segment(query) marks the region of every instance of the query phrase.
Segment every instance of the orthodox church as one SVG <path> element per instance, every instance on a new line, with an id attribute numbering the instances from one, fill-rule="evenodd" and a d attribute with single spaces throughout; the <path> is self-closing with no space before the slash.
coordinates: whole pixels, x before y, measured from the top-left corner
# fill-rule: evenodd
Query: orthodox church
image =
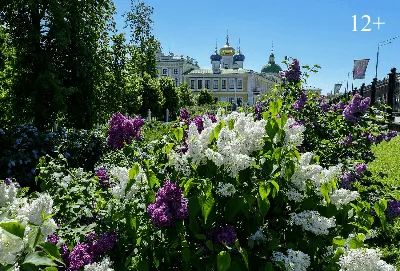
<path id="1" fill-rule="evenodd" d="M 229 43 L 229 36 L 227 35 L 225 44 L 218 50 L 216 45 L 214 54 L 210 55 L 211 65 L 211 69 L 205 69 L 201 68 L 191 70 L 183 74 L 184 81 L 187 82 L 194 93 L 199 93 L 201 89 L 207 89 L 212 91 L 215 101 L 226 101 L 240 105 L 243 104 L 255 104 L 258 96 L 269 91 L 273 86 L 280 81 L 278 74 L 267 69 L 267 72 L 258 73 L 251 70 L 244 69 L 244 65 L 245 57 L 240 48 L 240 40 L 237 52 Z M 272 62 L 274 62 L 274 58 L 272 53 Z"/>

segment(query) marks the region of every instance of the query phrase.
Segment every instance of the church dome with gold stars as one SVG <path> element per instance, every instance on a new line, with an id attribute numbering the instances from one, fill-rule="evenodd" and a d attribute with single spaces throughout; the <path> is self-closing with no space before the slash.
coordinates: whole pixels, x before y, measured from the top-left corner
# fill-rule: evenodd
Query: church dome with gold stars
<path id="1" fill-rule="evenodd" d="M 220 50 L 220 55 L 223 56 L 233 56 L 235 53 L 235 49 L 229 45 L 229 39 L 228 34 L 226 38 L 226 43 Z"/>

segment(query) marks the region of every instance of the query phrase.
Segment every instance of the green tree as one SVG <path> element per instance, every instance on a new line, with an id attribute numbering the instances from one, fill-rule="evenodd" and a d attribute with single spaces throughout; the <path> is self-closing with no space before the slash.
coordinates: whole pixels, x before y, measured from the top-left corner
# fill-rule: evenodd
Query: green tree
<path id="1" fill-rule="evenodd" d="M 147 114 L 148 109 L 150 109 L 152 113 L 152 116 L 161 116 L 161 111 L 163 106 L 165 102 L 165 99 L 161 90 L 159 80 L 156 78 L 152 78 L 148 73 L 144 73 L 142 84 L 141 94 L 142 100 L 142 104 L 140 109 L 140 113 L 143 117 L 148 115 Z"/>
<path id="2" fill-rule="evenodd" d="M 197 99 L 198 105 L 213 104 L 215 103 L 215 101 L 212 94 L 213 93 L 206 89 L 201 89 L 201 90 Z"/>
<path id="3" fill-rule="evenodd" d="M 195 105 L 195 99 L 194 95 L 192 91 L 187 83 L 181 83 L 178 88 L 178 94 L 180 102 L 180 107 L 192 106 Z"/>
<path id="4" fill-rule="evenodd" d="M 145 72 L 153 78 L 157 77 L 156 60 L 156 53 L 161 50 L 160 42 L 155 37 L 152 33 L 152 26 L 153 22 L 151 16 L 153 13 L 153 8 L 149 6 L 145 5 L 145 3 L 139 0 L 131 0 L 131 10 L 125 14 L 125 28 L 129 27 L 130 31 L 129 53 L 131 56 L 131 61 L 130 66 L 131 72 L 142 75 L 143 77 Z"/>
<path id="5" fill-rule="evenodd" d="M 0 127 L 4 127 L 9 123 L 12 116 L 11 114 L 10 89 L 11 89 L 12 81 L 13 70 L 12 65 L 14 58 L 13 50 L 9 44 L 9 38 L 3 26 L 0 26 L 0 106 Z"/>
<path id="6" fill-rule="evenodd" d="M 162 113 L 165 114 L 167 108 L 169 111 L 169 118 L 171 119 L 175 119 L 180 106 L 179 95 L 177 88 L 175 85 L 175 83 L 171 78 L 167 77 L 161 77 L 159 80 L 161 90 L 165 99 L 165 102 L 162 109 Z"/>

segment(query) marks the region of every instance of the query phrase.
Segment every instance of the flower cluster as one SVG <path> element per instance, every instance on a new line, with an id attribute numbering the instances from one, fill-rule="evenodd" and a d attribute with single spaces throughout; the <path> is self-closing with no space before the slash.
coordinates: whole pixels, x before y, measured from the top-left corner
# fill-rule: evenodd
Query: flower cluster
<path id="1" fill-rule="evenodd" d="M 79 242 L 70 252 L 66 244 L 63 244 L 62 249 L 62 257 L 64 261 L 68 266 L 68 270 L 72 271 L 76 271 L 83 267 L 87 265 L 93 265 L 98 257 L 102 255 L 107 251 L 111 250 L 115 247 L 117 240 L 117 233 L 113 232 L 105 232 L 99 239 L 95 240 L 96 236 L 92 234 L 88 236 L 89 242 Z"/>
<path id="2" fill-rule="evenodd" d="M 214 227 L 212 230 L 213 243 L 220 244 L 225 243 L 230 246 L 234 244 L 237 236 L 235 229 L 232 225 L 224 225 L 226 226 Z"/>
<path id="3" fill-rule="evenodd" d="M 285 137 L 285 141 L 287 145 L 299 146 L 302 144 L 303 140 L 303 133 L 306 129 L 304 126 L 297 122 L 292 118 L 289 118 L 286 123 L 283 129 L 284 129 L 286 135 Z"/>
<path id="4" fill-rule="evenodd" d="M 105 187 L 107 187 L 111 185 L 108 181 L 109 180 L 109 176 L 104 168 L 99 168 L 99 169 L 95 171 L 96 176 L 98 177 L 101 185 Z"/>
<path id="5" fill-rule="evenodd" d="M 184 109 L 180 109 L 180 114 L 179 119 L 181 122 L 185 122 L 189 121 L 189 111 L 187 109 L 183 108 Z"/>
<path id="6" fill-rule="evenodd" d="M 140 133 L 144 124 L 144 120 L 138 117 L 132 118 L 134 119 L 129 119 L 122 115 L 121 113 L 117 112 L 112 117 L 109 122 L 110 127 L 108 131 L 108 144 L 114 148 L 122 148 L 124 145 L 124 141 L 127 145 L 131 143 L 133 138 L 138 139 L 142 138 Z"/>
<path id="7" fill-rule="evenodd" d="M 347 189 L 351 189 L 352 186 L 351 185 L 353 181 L 355 181 L 357 176 L 353 173 L 349 172 L 346 172 L 342 177 L 342 182 L 341 187 Z"/>
<path id="8" fill-rule="evenodd" d="M 310 256 L 300 251 L 295 251 L 291 249 L 287 249 L 287 255 L 283 254 L 282 252 L 274 251 L 272 256 L 272 260 L 276 263 L 279 262 L 283 263 L 287 270 L 306 271 L 307 269 L 310 265 Z"/>
<path id="9" fill-rule="evenodd" d="M 156 198 L 155 202 L 149 205 L 147 209 L 147 214 L 151 217 L 153 225 L 157 227 L 169 227 L 174 225 L 176 221 L 185 219 L 188 215 L 188 200 L 182 197 L 182 190 L 174 183 L 169 180 L 167 180 L 162 187 L 158 190 L 156 194 Z"/>
<path id="10" fill-rule="evenodd" d="M 288 69 L 288 70 L 280 72 L 280 77 L 282 78 L 286 78 L 290 80 L 297 81 L 299 81 L 301 76 L 300 65 L 298 60 L 296 59 L 294 59 L 290 65 Z"/>
<path id="11" fill-rule="evenodd" d="M 14 184 L 13 186 L 11 179 L 8 178 L 4 181 L 6 182 L 0 182 L 0 207 L 4 206 L 8 204 L 12 204 L 16 198 L 17 194 L 17 188 Z"/>
<path id="12" fill-rule="evenodd" d="M 300 112 L 306 103 L 307 101 L 307 95 L 304 93 L 302 93 L 299 99 L 295 101 L 296 102 L 292 105 L 292 109 L 296 110 L 296 111 Z"/>
<path id="13" fill-rule="evenodd" d="M 146 175 L 143 169 L 139 165 L 139 170 L 138 174 L 134 177 L 135 181 L 128 192 L 126 189 L 129 181 L 129 169 L 122 167 L 115 167 L 110 170 L 110 175 L 114 176 L 117 180 L 116 184 L 113 186 L 111 191 L 114 196 L 119 199 L 129 200 L 133 198 L 142 188 L 146 188 L 148 183 Z"/>
<path id="14" fill-rule="evenodd" d="M 387 205 L 386 213 L 389 218 L 394 218 L 400 216 L 400 200 L 390 200 Z"/>
<path id="15" fill-rule="evenodd" d="M 330 233 L 328 229 L 336 226 L 335 219 L 334 217 L 328 218 L 321 216 L 318 211 L 309 211 L 307 210 L 300 213 L 290 213 L 289 225 L 294 225 L 301 226 L 304 231 L 309 231 L 317 235 L 326 235 Z"/>
<path id="16" fill-rule="evenodd" d="M 115 270 L 111 268 L 112 263 L 108 257 L 104 257 L 101 262 L 89 264 L 84 266 L 84 271 L 112 271 Z"/>
<path id="17" fill-rule="evenodd" d="M 363 163 L 359 164 L 358 163 L 355 167 L 355 171 L 358 176 L 363 176 L 363 174 L 367 169 L 367 164 Z"/>
<path id="18" fill-rule="evenodd" d="M 392 271 L 396 271 L 395 267 L 392 266 L 380 259 L 382 255 L 378 249 L 358 248 L 360 249 L 347 249 L 343 255 L 339 259 L 338 263 L 342 270 L 360 271 L 369 270 Z"/>
<path id="19" fill-rule="evenodd" d="M 216 194 L 217 194 L 223 197 L 230 197 L 234 195 L 236 191 L 235 186 L 230 183 L 223 183 L 219 182 L 217 187 Z"/>
<path id="20" fill-rule="evenodd" d="M 335 190 L 334 192 L 330 193 L 330 199 L 331 203 L 335 205 L 339 208 L 340 208 L 344 205 L 346 205 L 352 201 L 356 200 L 359 196 L 359 193 L 355 191 L 351 191 L 346 189 L 340 188 L 342 189 Z"/>
<path id="21" fill-rule="evenodd" d="M 350 146 L 352 143 L 353 139 L 353 135 L 351 134 L 350 134 L 343 139 L 344 140 L 339 140 L 339 144 L 341 144 L 343 146 Z"/>
<path id="22" fill-rule="evenodd" d="M 189 160 L 192 165 L 206 164 L 207 160 L 213 161 L 216 166 L 220 167 L 232 177 L 235 177 L 238 172 L 254 165 L 255 159 L 249 155 L 262 148 L 264 144 L 264 138 L 266 134 L 265 130 L 266 120 L 255 121 L 251 114 L 247 115 L 235 111 L 226 116 L 217 115 L 219 122 L 217 123 L 208 118 L 203 118 L 203 129 L 200 134 L 198 127 L 193 122 L 189 126 L 188 136 L 187 140 L 188 148 L 186 153 L 182 154 L 171 152 L 169 157 L 172 164 L 176 170 L 182 172 L 186 175 L 190 174 Z M 214 135 L 214 131 L 218 123 L 224 123 L 225 124 L 220 130 L 215 144 L 217 148 L 209 148 L 210 138 Z M 233 124 L 233 127 L 227 124 L 229 123 Z"/>
<path id="23" fill-rule="evenodd" d="M 370 98 L 368 97 L 361 99 L 361 95 L 355 94 L 352 99 L 349 103 L 345 108 L 343 112 L 343 117 L 348 121 L 356 122 L 358 119 L 358 115 L 361 114 L 365 113 L 365 112 L 368 107 L 370 103 Z"/>
<path id="24" fill-rule="evenodd" d="M 256 119 L 256 120 L 260 120 L 262 119 L 263 107 L 263 103 L 259 102 L 258 101 L 254 107 L 254 112 Z"/>

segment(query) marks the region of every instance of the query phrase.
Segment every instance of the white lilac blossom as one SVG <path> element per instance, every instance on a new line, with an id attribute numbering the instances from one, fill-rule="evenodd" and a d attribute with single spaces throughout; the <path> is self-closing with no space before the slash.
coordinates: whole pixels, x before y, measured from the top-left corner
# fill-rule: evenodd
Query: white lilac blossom
<path id="1" fill-rule="evenodd" d="M 302 201 L 306 198 L 306 194 L 303 192 L 299 192 L 298 190 L 291 188 L 290 189 L 284 190 L 284 194 L 288 197 L 288 199 L 297 203 L 301 202 Z"/>
<path id="2" fill-rule="evenodd" d="M 350 202 L 355 200 L 359 197 L 359 193 L 357 191 L 353 191 L 341 188 L 342 189 L 335 190 L 334 192 L 330 193 L 330 199 L 331 203 L 337 206 L 337 208 L 342 208 L 344 204 L 345 205 L 349 204 Z"/>
<path id="3" fill-rule="evenodd" d="M 122 199 L 129 200 L 135 196 L 141 188 L 147 186 L 147 178 L 143 169 L 139 165 L 139 173 L 134 177 L 135 181 L 129 191 L 125 191 L 129 181 L 129 169 L 122 167 L 115 167 L 110 170 L 110 174 L 116 178 L 118 182 L 111 190 L 112 194 L 117 198 L 121 200 Z"/>
<path id="4" fill-rule="evenodd" d="M 259 227 L 259 228 L 255 233 L 254 235 L 250 236 L 250 240 L 251 239 L 257 243 L 261 243 L 267 240 L 266 239 L 266 238 L 264 234 L 263 233 L 263 227 Z"/>
<path id="5" fill-rule="evenodd" d="M 103 258 L 101 262 L 91 264 L 87 265 L 84 266 L 84 271 L 113 271 L 115 270 L 110 267 L 112 264 L 112 262 L 107 256 Z"/>
<path id="6" fill-rule="evenodd" d="M 4 206 L 8 204 L 12 204 L 14 201 L 17 195 L 17 189 L 14 184 L 8 185 L 4 182 L 3 182 L 1 183 L 0 184 L 0 207 Z"/>
<path id="7" fill-rule="evenodd" d="M 327 218 L 320 215 L 318 211 L 309 211 L 307 210 L 300 213 L 290 213 L 289 225 L 294 225 L 301 226 L 304 231 L 309 231 L 317 235 L 325 235 L 329 234 L 329 228 L 335 227 L 335 218 Z"/>
<path id="8" fill-rule="evenodd" d="M 0 264 L 14 264 L 15 261 L 18 254 L 24 247 L 24 241 L 20 238 L 13 236 L 0 228 Z"/>
<path id="9" fill-rule="evenodd" d="M 265 130 L 266 120 L 254 121 L 252 114 L 247 115 L 244 113 L 233 112 L 226 116 L 218 115 L 217 118 L 219 122 L 213 123 L 207 116 L 203 116 L 204 129 L 200 134 L 195 124 L 193 123 L 189 125 L 187 143 L 187 152 L 184 154 L 178 154 L 172 151 L 169 156 L 170 162 L 176 170 L 186 175 L 190 174 L 189 160 L 192 165 L 198 165 L 205 164 L 208 160 L 212 161 L 216 165 L 220 167 L 232 177 L 235 177 L 240 171 L 250 167 L 255 163 L 255 159 L 250 156 L 253 152 L 261 149 L 264 144 Z M 215 128 L 221 120 L 226 124 L 219 132 L 218 138 L 216 141 L 216 149 L 209 148 L 210 140 L 214 133 Z M 234 124 L 231 130 L 228 125 L 231 120 Z"/>
<path id="10" fill-rule="evenodd" d="M 29 203 L 28 201 L 20 201 L 23 202 L 22 206 L 19 210 L 18 213 L 18 217 L 22 217 L 27 218 L 28 222 L 38 226 L 42 224 L 43 223 L 43 219 L 42 212 L 46 218 L 48 216 L 53 213 L 53 200 L 49 194 L 45 193 L 41 194 L 40 194 L 38 198 L 34 199 Z"/>
<path id="11" fill-rule="evenodd" d="M 310 256 L 300 251 L 295 251 L 291 249 L 287 249 L 287 255 L 284 254 L 280 252 L 274 251 L 272 256 L 272 260 L 276 263 L 278 262 L 282 262 L 286 268 L 286 270 L 295 271 L 306 271 L 307 269 L 310 265 Z"/>
<path id="12" fill-rule="evenodd" d="M 293 118 L 289 118 L 284 126 L 284 130 L 286 135 L 285 138 L 286 145 L 299 146 L 302 144 L 303 140 L 303 133 L 306 129 L 303 125 L 296 123 L 296 122 Z"/>
<path id="13" fill-rule="evenodd" d="M 216 193 L 221 196 L 224 197 L 230 197 L 234 195 L 236 191 L 235 186 L 229 183 L 223 183 L 219 182 L 217 188 Z"/>
<path id="14" fill-rule="evenodd" d="M 340 270 L 353 271 L 396 271 L 395 267 L 388 264 L 379 258 L 383 255 L 379 249 L 357 248 L 359 249 L 351 249 L 345 250 L 344 254 L 340 257 L 338 263 L 341 268 Z"/>

